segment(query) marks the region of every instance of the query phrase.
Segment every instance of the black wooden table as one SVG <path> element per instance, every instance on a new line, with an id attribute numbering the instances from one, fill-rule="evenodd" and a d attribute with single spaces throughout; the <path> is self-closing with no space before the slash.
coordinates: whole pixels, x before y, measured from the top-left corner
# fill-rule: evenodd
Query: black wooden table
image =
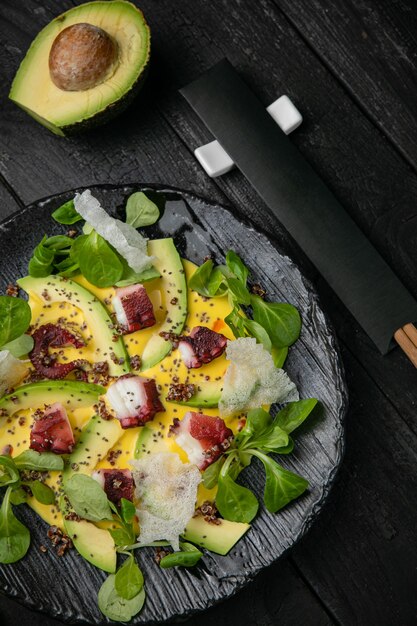
<path id="1" fill-rule="evenodd" d="M 200 625 L 353 624 L 398 626 L 417 624 L 417 419 L 417 373 L 398 349 L 384 359 L 287 235 L 271 217 L 258 197 L 237 170 L 215 181 L 209 179 L 194 160 L 193 149 L 210 138 L 176 90 L 226 55 L 235 64 L 266 105 L 286 92 L 304 114 L 304 123 L 291 137 L 413 294 L 417 297 L 417 10 L 412 0 L 188 0 L 140 0 L 153 33 L 153 60 L 151 74 L 143 93 L 129 110 L 110 125 L 71 140 L 54 137 L 6 99 L 11 80 L 34 35 L 54 16 L 77 3 L 70 0 L 2 0 L 0 7 L 0 218 L 38 198 L 81 185 L 98 183 L 158 182 L 191 190 L 235 207 L 250 216 L 254 223 L 275 233 L 286 250 L 316 283 L 323 302 L 335 326 L 340 341 L 350 392 L 346 457 L 330 499 L 313 529 L 287 556 L 257 578 L 255 582 L 232 599 L 187 623 Z M 51 626 L 56 623 L 1 596 L 0 621 L 3 626 Z"/>

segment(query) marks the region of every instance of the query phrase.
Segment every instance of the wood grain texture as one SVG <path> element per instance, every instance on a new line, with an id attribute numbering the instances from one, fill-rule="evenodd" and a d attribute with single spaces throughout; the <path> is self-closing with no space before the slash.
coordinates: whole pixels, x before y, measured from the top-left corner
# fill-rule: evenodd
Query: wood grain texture
<path id="1" fill-rule="evenodd" d="M 417 484 L 415 465 L 417 451 L 415 438 L 401 416 L 379 390 L 372 384 L 372 380 L 348 350 L 342 350 L 347 369 L 351 403 L 347 429 L 347 455 L 340 476 L 340 489 L 336 492 L 325 517 L 320 519 L 305 542 L 295 549 L 294 558 L 338 621 L 344 624 L 377 624 L 383 626 L 395 624 L 414 624 L 417 617 L 417 607 L 413 597 L 414 582 L 413 575 L 417 554 L 415 542 L 415 511 L 411 503 Z M 318 541 L 322 546 L 319 552 L 315 549 Z M 325 546 L 321 540 L 324 532 L 326 536 Z"/>
<path id="2" fill-rule="evenodd" d="M 413 167 L 417 171 L 417 119 L 415 113 L 415 103 L 417 99 L 417 85 L 415 79 L 415 71 L 417 60 L 417 39 L 416 34 L 417 16 L 413 2 L 375 0 L 371 2 L 364 0 L 348 2 L 341 0 L 314 0 L 310 2 L 287 0 L 274 0 L 275 4 L 285 13 L 291 23 L 315 51 L 323 62 L 337 77 L 349 93 L 372 120 L 384 133 Z"/>
<path id="3" fill-rule="evenodd" d="M 319 290 L 325 310 L 330 310 L 342 344 L 342 354 L 347 373 L 350 403 L 347 419 L 347 435 L 346 454 L 333 495 L 313 529 L 290 554 L 292 558 L 338 624 L 347 624 L 391 626 L 395 624 L 415 624 L 417 605 L 412 594 L 416 553 L 413 538 L 415 531 L 415 512 L 413 504 L 415 487 L 416 432 L 415 409 L 417 399 L 415 371 L 399 349 L 382 360 L 375 352 L 370 341 L 330 290 L 320 283 Z M 358 362 L 358 354 L 364 364 Z"/>
<path id="4" fill-rule="evenodd" d="M 201 567 L 191 570 L 163 571 L 154 563 L 150 549 L 140 552 L 138 558 L 146 574 L 147 601 L 143 612 L 131 622 L 140 624 L 183 616 L 208 607 L 233 593 L 249 581 L 264 567 L 271 564 L 299 539 L 312 524 L 329 492 L 343 454 L 343 420 L 347 405 L 347 398 L 343 375 L 334 336 L 311 288 L 290 259 L 279 254 L 267 238 L 237 220 L 226 210 L 188 195 L 167 194 L 168 201 L 164 214 L 156 226 L 149 230 L 150 237 L 173 236 L 183 256 L 200 263 L 207 254 L 213 254 L 218 262 L 223 262 L 226 249 L 235 249 L 250 266 L 255 281 L 260 282 L 273 300 L 293 302 L 299 309 L 304 320 L 300 339 L 291 350 L 286 369 L 298 387 L 301 397 L 318 397 L 322 408 L 297 435 L 295 453 L 279 460 L 283 465 L 309 479 L 309 492 L 273 517 L 262 509 L 251 530 L 225 558 L 207 553 Z M 39 558 L 38 546 L 43 543 L 46 530 L 45 525 L 30 510 L 23 510 L 20 514 L 32 530 L 32 546 L 26 558 L 13 566 L 0 566 L 0 586 L 6 593 L 20 598 L 26 605 L 46 611 L 68 622 L 97 624 L 106 623 L 92 598 L 96 594 L 104 576 L 73 552 L 63 560 L 50 553 L 46 558 Z M 0 244 L 9 263 L 3 265 L 4 285 L 23 273 L 36 237 L 30 227 L 36 210 L 37 221 L 45 231 L 53 233 L 64 230 L 50 218 L 50 213 L 72 195 L 66 194 L 38 203 L 4 223 L 0 232 Z M 108 188 L 91 189 L 111 213 L 124 206 L 126 199 L 136 188 Z M 262 493 L 264 480 L 260 466 L 255 464 L 243 475 L 243 484 L 250 484 L 258 495 Z M 51 597 L 50 591 L 57 576 L 61 579 L 59 591 Z"/>
<path id="5" fill-rule="evenodd" d="M 0 220 L 8 216 L 22 208 L 23 204 L 19 197 L 13 191 L 8 184 L 4 184 L 0 176 Z"/>

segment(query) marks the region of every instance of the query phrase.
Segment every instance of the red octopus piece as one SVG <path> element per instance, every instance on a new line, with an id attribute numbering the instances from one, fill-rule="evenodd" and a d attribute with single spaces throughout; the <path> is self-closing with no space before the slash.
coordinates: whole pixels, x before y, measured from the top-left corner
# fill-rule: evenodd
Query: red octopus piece
<path id="1" fill-rule="evenodd" d="M 67 363 L 58 363 L 56 355 L 50 353 L 49 348 L 63 347 L 72 345 L 77 348 L 85 347 L 85 343 L 67 330 L 55 324 L 50 323 L 41 326 L 33 333 L 34 345 L 32 351 L 28 354 L 30 359 L 37 372 L 47 379 L 64 379 L 72 370 L 81 370 L 87 361 L 80 359 Z M 84 371 L 82 378 L 86 380 L 87 376 Z"/>
<path id="2" fill-rule="evenodd" d="M 160 400 L 158 390 L 154 379 L 146 378 L 130 374 L 126 374 L 118 378 L 108 389 L 106 396 L 108 402 L 112 408 L 123 429 L 140 426 L 153 419 L 156 413 L 166 411 Z"/>
<path id="3" fill-rule="evenodd" d="M 116 293 L 112 302 L 118 323 L 123 334 L 131 333 L 154 325 L 156 321 L 152 303 L 148 295 L 144 286 L 140 284 L 135 284 L 130 286 L 116 289 Z"/>
<path id="4" fill-rule="evenodd" d="M 170 434 L 175 436 L 177 444 L 184 449 L 188 456 L 190 462 L 196 464 L 198 468 L 202 471 L 219 458 L 222 453 L 229 448 L 234 433 L 226 426 L 224 421 L 220 418 L 189 411 L 181 421 L 177 417 L 170 429 Z"/>
<path id="5" fill-rule="evenodd" d="M 50 451 L 59 454 L 68 454 L 72 452 L 75 442 L 73 432 L 64 407 L 59 403 L 56 403 L 46 408 L 45 412 L 39 417 L 35 419 L 30 435 L 30 448 L 38 452 Z"/>
<path id="6" fill-rule="evenodd" d="M 119 505 L 122 497 L 133 502 L 134 492 L 134 482 L 132 472 L 127 469 L 100 469 L 93 473 L 92 476 L 101 486 L 104 490 L 109 500 L 113 502 L 114 504 Z"/>
<path id="7" fill-rule="evenodd" d="M 184 362 L 187 368 L 200 368 L 203 364 L 211 362 L 215 358 L 219 357 L 225 350 L 227 342 L 227 338 L 223 335 L 203 326 L 197 326 L 191 331 L 190 335 L 181 337 L 178 345 Z"/>

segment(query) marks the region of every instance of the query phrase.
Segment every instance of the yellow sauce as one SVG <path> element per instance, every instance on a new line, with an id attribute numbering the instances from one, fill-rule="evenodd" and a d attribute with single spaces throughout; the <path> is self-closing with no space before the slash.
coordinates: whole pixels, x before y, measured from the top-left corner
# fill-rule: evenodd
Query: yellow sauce
<path id="1" fill-rule="evenodd" d="M 168 437 L 169 427 L 175 418 L 181 419 L 187 411 L 196 409 L 167 402 L 165 398 L 174 375 L 182 382 L 197 383 L 222 378 L 227 367 L 224 354 L 198 369 L 188 370 L 183 363 L 178 350 L 174 351 L 154 367 L 138 374 L 155 379 L 161 388 L 160 397 L 166 410 L 157 414 L 152 422 L 148 422 L 146 427 L 154 429 L 151 443 L 152 451 L 166 450 L 178 453 L 184 462 L 188 461 L 186 453 L 176 445 L 174 437 Z M 31 292 L 28 299 L 32 310 L 32 324 L 38 326 L 48 323 L 57 323 L 60 317 L 69 317 L 75 331 L 79 332 L 87 342 L 86 348 L 78 349 L 71 347 L 61 349 L 57 361 L 65 362 L 83 358 L 93 362 L 101 360 L 97 352 L 97 339 L 92 328 L 86 328 L 82 310 L 69 303 L 46 303 Z M 205 299 L 188 289 L 188 312 L 186 332 L 198 325 L 204 325 L 233 339 L 232 333 L 223 320 L 232 310 L 226 298 Z M 152 327 L 124 336 L 125 343 L 130 356 L 140 355 L 151 336 L 157 333 L 167 314 L 163 282 L 162 278 L 144 284 L 156 308 L 157 324 Z M 30 428 L 35 410 L 42 407 L 34 406 L 31 410 L 19 411 L 0 428 L 0 450 L 6 445 L 13 446 L 13 457 L 30 447 Z M 114 464 L 110 465 L 108 457 L 97 463 L 97 468 L 130 468 L 130 462 L 133 458 L 137 440 L 142 428 L 138 427 L 121 431 L 121 437 L 110 452 Z M 94 413 L 94 407 L 69 410 L 68 415 L 76 441 L 82 429 Z M 62 518 L 56 506 L 42 505 L 32 497 L 28 503 L 48 524 L 62 526 Z M 111 310 L 111 300 L 115 292 L 113 288 L 100 289 L 88 283 L 83 276 L 73 279 L 92 292 Z M 197 504 L 214 497 L 215 490 L 207 490 L 200 484 Z M 58 472 L 51 472 L 45 482 L 58 491 L 60 476 Z M 197 266 L 188 261 L 183 262 L 188 281 Z M 237 426 L 237 417 L 227 421 L 227 425 L 235 431 Z M 204 409 L 205 414 L 218 416 L 218 409 Z M 47 404 L 48 398 L 42 399 Z"/>

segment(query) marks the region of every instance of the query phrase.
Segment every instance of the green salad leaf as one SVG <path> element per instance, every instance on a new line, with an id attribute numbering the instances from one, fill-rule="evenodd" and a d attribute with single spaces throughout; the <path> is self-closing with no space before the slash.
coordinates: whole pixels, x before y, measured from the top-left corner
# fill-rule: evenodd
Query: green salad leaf
<path id="1" fill-rule="evenodd" d="M 31 336 L 26 334 L 22 334 L 21 336 L 11 341 L 4 345 L 0 349 L 3 350 L 8 350 L 11 354 L 17 358 L 27 355 L 33 348 L 34 344 L 34 340 Z"/>
<path id="2" fill-rule="evenodd" d="M 83 219 L 77 212 L 74 205 L 74 199 L 71 199 L 62 205 L 51 214 L 54 220 L 61 224 L 67 225 L 71 225 Z"/>
<path id="3" fill-rule="evenodd" d="M 117 548 L 124 548 L 134 543 L 136 539 L 136 535 L 131 533 L 127 528 L 122 526 L 114 529 L 108 529 L 114 541 Z"/>
<path id="4" fill-rule="evenodd" d="M 211 464 L 207 467 L 203 474 L 203 483 L 206 488 L 209 489 L 213 488 L 217 483 L 220 472 L 225 461 L 224 457 L 221 456 L 218 460 Z"/>
<path id="5" fill-rule="evenodd" d="M 93 230 L 87 237 L 78 251 L 78 261 L 81 272 L 87 280 L 98 287 L 103 288 L 112 286 L 121 279 L 123 272 L 123 266 L 117 253 L 106 240 Z"/>
<path id="6" fill-rule="evenodd" d="M 256 515 L 258 510 L 259 504 L 254 494 L 247 488 L 240 485 L 234 481 L 230 475 L 220 473 L 218 480 L 218 489 L 216 497 L 216 505 L 221 515 L 226 519 L 232 521 L 249 523 Z"/>
<path id="7" fill-rule="evenodd" d="M 46 246 L 47 237 L 46 234 L 35 248 L 29 262 L 28 269 L 30 276 L 35 277 L 46 277 L 52 273 L 55 254 L 54 250 Z"/>
<path id="8" fill-rule="evenodd" d="M 129 499 L 121 498 L 120 506 L 121 516 L 124 522 L 131 525 L 136 514 L 136 509 L 134 505 Z"/>
<path id="9" fill-rule="evenodd" d="M 259 505 L 255 496 L 249 489 L 238 484 L 236 480 L 241 471 L 251 463 L 253 457 L 259 458 L 264 467 L 266 480 L 264 494 L 264 504 L 269 511 L 275 512 L 287 505 L 290 501 L 300 496 L 308 487 L 308 481 L 302 477 L 285 469 L 270 457 L 270 453 L 285 455 L 293 451 L 294 443 L 289 434 L 302 424 L 317 404 L 317 400 L 313 398 L 290 403 L 278 412 L 274 419 L 262 408 L 252 410 L 248 412 L 245 425 L 235 438 L 232 447 L 211 466 L 206 469 L 203 475 L 203 483 L 208 489 L 217 485 L 216 506 L 225 519 L 238 522 L 250 522 L 256 514 Z"/>
<path id="10" fill-rule="evenodd" d="M 116 589 L 116 578 L 117 574 L 111 574 L 104 582 L 99 591 L 98 596 L 98 606 L 102 613 L 111 620 L 118 622 L 128 622 L 132 617 L 140 612 L 144 604 L 146 596 L 144 586 L 139 593 L 129 600 L 119 595 Z"/>
<path id="11" fill-rule="evenodd" d="M 159 207 L 142 192 L 135 192 L 128 198 L 126 206 L 126 223 L 136 228 L 138 228 L 154 224 L 159 218 L 160 216 Z"/>
<path id="12" fill-rule="evenodd" d="M 304 399 L 286 404 L 277 414 L 274 421 L 282 430 L 289 434 L 301 425 L 310 414 L 316 406 L 318 402 L 314 397 L 309 399 Z"/>
<path id="13" fill-rule="evenodd" d="M 273 358 L 274 364 L 276 368 L 283 368 L 285 362 L 288 355 L 288 350 L 289 352 L 288 346 L 281 347 L 283 348 L 272 347 L 271 353 Z"/>
<path id="14" fill-rule="evenodd" d="M 257 450 L 252 450 L 253 455 L 259 458 L 264 465 L 266 480 L 264 494 L 264 502 L 266 507 L 270 512 L 274 513 L 286 506 L 288 503 L 297 498 L 307 489 L 309 484 L 307 480 L 296 474 L 283 468 L 270 457 Z"/>
<path id="15" fill-rule="evenodd" d="M 261 408 L 250 410 L 247 414 L 246 421 L 245 425 L 239 434 L 239 439 L 243 439 L 245 437 L 250 437 L 254 435 L 258 437 L 268 430 L 272 423 L 272 417 L 268 412 Z"/>
<path id="16" fill-rule="evenodd" d="M 229 297 L 233 303 L 235 303 L 248 306 L 251 301 L 251 296 L 249 291 L 247 288 L 239 279 L 231 277 L 226 279 L 226 283 L 228 288 Z"/>
<path id="17" fill-rule="evenodd" d="M 133 270 L 127 263 L 123 257 L 120 257 L 123 267 L 123 273 L 121 279 L 114 284 L 119 287 L 127 286 L 138 283 L 142 283 L 150 281 L 156 279 L 160 277 L 160 273 L 153 266 L 138 273 Z"/>
<path id="18" fill-rule="evenodd" d="M 30 535 L 29 531 L 14 515 L 10 501 L 10 497 L 12 492 L 12 487 L 9 486 L 4 497 L 0 510 L 0 562 L 7 564 L 16 562 L 25 556 L 30 544 Z"/>
<path id="19" fill-rule="evenodd" d="M 97 481 L 89 476 L 82 474 L 74 474 L 65 482 L 64 489 L 67 496 L 75 512 L 82 518 L 92 521 L 113 520 L 112 512 L 106 495 L 104 491 Z"/>
<path id="20" fill-rule="evenodd" d="M 21 453 L 12 460 L 19 469 L 41 471 L 51 471 L 55 470 L 59 471 L 64 468 L 64 462 L 61 456 L 51 452 L 44 452 L 40 453 L 34 450 L 28 449 Z"/>
<path id="21" fill-rule="evenodd" d="M 229 269 L 236 278 L 245 286 L 249 275 L 249 271 L 241 259 L 233 250 L 229 250 L 226 255 L 226 264 Z"/>
<path id="22" fill-rule="evenodd" d="M 224 318 L 225 323 L 229 326 L 233 333 L 236 338 L 245 336 L 245 324 L 244 317 L 240 314 L 241 309 L 236 305 L 231 312 Z"/>
<path id="23" fill-rule="evenodd" d="M 57 254 L 65 254 L 61 252 L 72 247 L 74 240 L 66 235 L 56 235 L 47 238 L 45 242 L 45 246 L 50 249 L 54 250 Z"/>
<path id="24" fill-rule="evenodd" d="M 272 303 L 266 302 L 258 296 L 252 294 L 251 299 L 254 320 L 260 324 L 267 332 L 274 346 L 280 348 L 291 345 L 298 339 L 301 329 L 301 318 L 299 312 L 293 305 L 285 303 Z"/>
<path id="25" fill-rule="evenodd" d="M 28 495 L 25 490 L 21 487 L 18 488 L 14 487 L 10 495 L 10 500 L 11 504 L 15 505 L 19 505 L 27 502 Z"/>
<path id="26" fill-rule="evenodd" d="M 250 336 L 255 338 L 258 343 L 262 344 L 267 351 L 270 352 L 272 351 L 272 343 L 270 338 L 266 330 L 257 322 L 253 320 L 243 318 L 243 326 Z"/>
<path id="27" fill-rule="evenodd" d="M 53 490 L 47 485 L 39 481 L 31 481 L 25 483 L 30 489 L 35 499 L 41 503 L 46 505 L 50 505 L 55 503 L 55 494 Z"/>
<path id="28" fill-rule="evenodd" d="M 26 301 L 19 298 L 4 295 L 0 297 L 0 346 L 4 346 L 21 336 L 29 327 L 31 319 L 31 310 L 29 305 Z"/>
<path id="29" fill-rule="evenodd" d="M 133 523 L 136 512 L 134 504 L 125 498 L 122 498 L 120 504 L 120 510 L 112 501 L 107 501 L 114 517 L 114 521 L 118 523 L 120 527 L 110 529 L 109 531 L 119 551 L 134 543 L 136 539 L 136 535 Z"/>
<path id="30" fill-rule="evenodd" d="M 201 295 L 207 297 L 221 297 L 227 292 L 227 288 L 224 282 L 224 277 L 219 268 L 215 268 L 212 260 L 208 259 L 194 272 L 189 281 L 189 287 Z"/>
<path id="31" fill-rule="evenodd" d="M 15 463 L 11 457 L 4 455 L 0 455 L 0 487 L 8 485 L 20 485 L 20 474 L 18 469 Z"/>
<path id="32" fill-rule="evenodd" d="M 192 567 L 196 565 L 202 557 L 203 553 L 193 545 L 187 542 L 181 542 L 180 545 L 181 550 L 176 552 L 171 553 L 163 557 L 160 562 L 160 567 L 164 569 L 175 567 Z"/>
<path id="33" fill-rule="evenodd" d="M 116 573 L 114 582 L 116 591 L 119 596 L 127 600 L 131 600 L 140 593 L 144 584 L 144 577 L 132 554 L 129 555 L 123 564 Z"/>

